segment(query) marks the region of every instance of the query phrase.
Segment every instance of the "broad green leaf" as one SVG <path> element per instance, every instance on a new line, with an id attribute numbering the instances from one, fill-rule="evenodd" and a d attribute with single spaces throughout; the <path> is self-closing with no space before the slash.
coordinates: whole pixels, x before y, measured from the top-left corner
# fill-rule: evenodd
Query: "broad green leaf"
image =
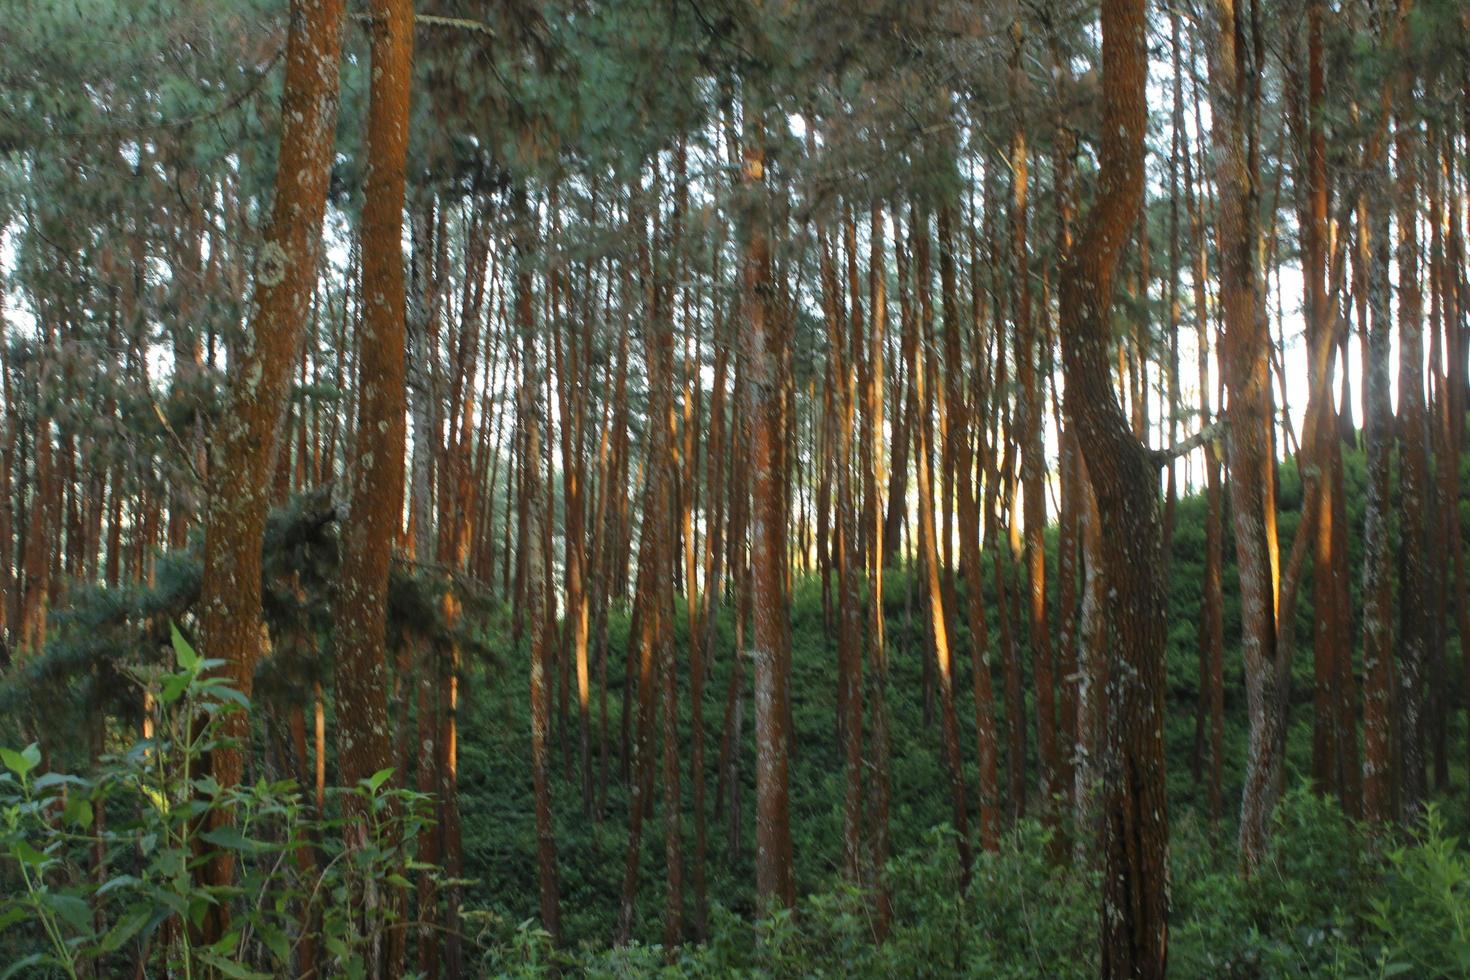
<path id="1" fill-rule="evenodd" d="M 236 980 L 271 980 L 271 975 L 264 973 L 260 973 L 211 952 L 204 950 L 199 953 L 200 959 L 226 977 Z"/>
<path id="2" fill-rule="evenodd" d="M 140 879 L 132 875 L 125 875 L 112 876 L 98 888 L 96 895 L 101 896 L 119 888 L 130 887 L 141 883 Z"/>
<path id="3" fill-rule="evenodd" d="M 237 949 L 240 937 L 240 930 L 232 929 L 205 950 L 211 955 L 226 958 L 233 955 Z"/>
<path id="4" fill-rule="evenodd" d="M 203 840 L 218 847 L 233 850 L 247 852 L 255 852 L 263 849 L 268 846 L 262 842 L 247 838 L 234 826 L 221 826 L 200 835 Z"/>
<path id="5" fill-rule="evenodd" d="M 86 828 L 91 826 L 94 816 L 93 808 L 89 800 L 79 795 L 74 795 L 68 798 L 63 814 L 64 818 L 75 827 Z"/>
<path id="6" fill-rule="evenodd" d="M 202 927 L 205 916 L 209 910 L 215 903 L 204 897 L 197 897 L 188 903 L 186 919 L 197 929 Z"/>
<path id="7" fill-rule="evenodd" d="M 18 906 L 12 906 L 0 912 L 0 932 L 2 932 L 10 926 L 17 922 L 29 917 L 28 909 Z"/>
<path id="8" fill-rule="evenodd" d="M 361 782 L 367 787 L 370 792 L 376 793 L 383 785 L 394 773 L 394 767 L 388 767 L 378 771 Z"/>
<path id="9" fill-rule="evenodd" d="M 37 777 L 33 785 L 38 791 L 61 785 L 86 786 L 86 781 L 74 775 L 52 772 L 47 772 Z"/>
<path id="10" fill-rule="evenodd" d="M 11 854 L 18 860 L 33 867 L 40 868 L 47 862 L 47 857 L 23 839 L 18 839 L 10 845 Z"/>
<path id="11" fill-rule="evenodd" d="M 170 622 L 171 643 L 180 667 L 191 673 L 197 672 L 200 666 L 201 659 L 179 630 L 176 623 Z"/>
<path id="12" fill-rule="evenodd" d="M 77 896 L 53 892 L 43 892 L 38 895 L 39 901 L 70 925 L 79 930 L 85 930 L 91 928 L 92 911 L 87 902 Z"/>
<path id="13" fill-rule="evenodd" d="M 261 940 L 280 964 L 289 964 L 291 957 L 291 941 L 284 931 L 268 922 L 262 922 L 257 927 Z"/>
<path id="14" fill-rule="evenodd" d="M 0 747 L 0 761 L 12 772 L 19 776 L 23 777 L 31 771 L 39 761 L 39 751 L 34 743 L 26 749 L 18 752 L 8 748 Z M 35 755 L 30 754 L 32 749 L 37 749 Z"/>
<path id="15" fill-rule="evenodd" d="M 166 705 L 179 699 L 187 688 L 190 680 L 183 675 L 171 675 L 164 680 L 159 695 L 159 700 Z"/>
<path id="16" fill-rule="evenodd" d="M 119 919 L 102 939 L 100 947 L 103 952 L 115 952 L 146 927 L 153 916 L 153 911 L 147 904 L 141 904 L 132 908 Z"/>
<path id="17" fill-rule="evenodd" d="M 222 702 L 229 702 L 222 707 L 229 708 L 248 708 L 250 703 L 248 698 L 241 692 L 228 685 L 223 679 L 216 679 L 218 683 L 209 683 L 207 686 L 211 694 Z"/>

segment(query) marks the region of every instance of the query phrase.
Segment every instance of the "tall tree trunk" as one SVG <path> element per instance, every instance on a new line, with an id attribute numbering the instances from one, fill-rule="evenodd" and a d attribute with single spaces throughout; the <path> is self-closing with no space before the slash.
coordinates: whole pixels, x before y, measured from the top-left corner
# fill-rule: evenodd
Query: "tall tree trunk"
<path id="1" fill-rule="evenodd" d="M 1047 518 L 1044 493 L 1043 405 L 1042 380 L 1037 379 L 1037 364 L 1044 361 L 1033 322 L 1027 237 L 1028 155 L 1024 136 L 1018 128 L 1013 138 L 1011 154 L 1012 191 L 1011 212 L 1013 257 L 1016 264 L 1016 370 L 1019 387 L 1016 426 L 1021 466 L 1021 490 L 1024 524 L 1024 551 L 1029 584 L 1028 621 L 1035 699 L 1038 755 L 1043 815 L 1061 845 L 1056 797 L 1062 793 L 1065 782 L 1064 766 L 1057 751 L 1055 687 L 1047 606 L 1044 534 Z"/>
<path id="2" fill-rule="evenodd" d="M 915 403 L 920 410 L 915 426 L 918 481 L 920 550 L 940 704 L 942 745 L 951 788 L 952 813 L 963 882 L 967 884 L 971 870 L 971 846 L 968 833 L 966 794 L 953 687 L 953 664 L 941 577 L 941 561 L 934 510 L 933 480 L 928 462 L 933 450 L 931 419 L 933 408 L 929 391 L 930 375 L 923 350 L 928 345 L 920 343 L 911 349 L 910 379 L 915 388 Z M 928 253 L 928 217 L 916 208 L 914 213 L 916 285 L 921 297 L 930 291 Z"/>
<path id="3" fill-rule="evenodd" d="M 779 330 L 772 307 L 767 210 L 765 206 L 765 130 L 757 109 L 749 105 L 743 149 L 742 183 L 753 198 L 746 216 L 742 299 L 743 319 L 741 338 L 747 368 L 752 437 L 750 471 L 752 500 L 751 551 L 754 640 L 752 652 L 755 680 L 756 787 L 757 802 L 756 847 L 757 894 L 762 902 L 790 907 L 795 901 L 789 807 L 787 679 L 784 653 L 787 625 L 786 577 L 783 562 L 786 527 L 779 456 L 783 432 L 780 424 L 782 393 L 778 384 Z"/>
<path id="4" fill-rule="evenodd" d="M 411 0 L 375 0 L 372 29 L 372 64 L 367 143 L 368 163 L 362 223 L 364 304 L 359 355 L 359 412 L 354 456 L 359 466 L 351 491 L 350 511 L 343 523 L 342 561 L 335 616 L 335 676 L 340 778 L 349 787 L 392 764 L 387 696 L 386 629 L 387 588 L 392 550 L 402 524 L 405 436 L 405 369 L 406 321 L 402 237 L 413 49 L 413 13 Z M 383 844 L 369 839 L 368 812 L 349 810 L 344 832 L 348 848 Z M 405 935 L 395 926 L 385 938 L 382 970 L 391 977 L 401 972 Z M 385 912 L 364 907 L 364 915 L 382 917 Z"/>
<path id="5" fill-rule="evenodd" d="M 261 551 L 280 421 L 314 285 L 335 131 L 343 0 L 297 1 L 292 3 L 282 100 L 282 124 L 273 209 L 257 263 L 249 341 L 232 353 L 223 419 L 214 428 L 199 609 L 199 641 L 205 656 L 224 661 L 231 684 L 248 697 L 251 691 L 260 637 Z M 238 750 L 222 747 L 210 761 L 211 775 L 225 788 L 239 783 L 243 767 Z M 221 850 L 211 860 L 204 877 L 215 886 L 229 885 L 233 872 L 233 854 Z M 228 926 L 228 906 L 213 906 L 202 931 L 206 938 L 222 936 Z M 223 734 L 239 743 L 248 733 L 248 717 L 238 713 L 227 716 Z M 229 825 L 230 811 L 218 808 L 213 819 L 217 826 Z"/>
<path id="6" fill-rule="evenodd" d="M 1118 661 L 1109 671 L 1106 738 L 1101 761 L 1101 804 L 1103 868 L 1101 973 L 1105 977 L 1163 977 L 1167 963 L 1168 829 L 1163 743 L 1164 629 L 1162 585 L 1158 577 L 1159 522 L 1154 468 L 1144 447 L 1135 439 L 1113 393 L 1108 363 L 1114 271 L 1142 200 L 1147 67 L 1145 4 L 1140 0 L 1102 0 L 1102 105 L 1097 199 L 1059 281 L 1067 412 L 1078 434 L 1105 535 L 1098 550 L 1111 607 L 1100 611 L 1102 651 L 1111 651 Z"/>
<path id="7" fill-rule="evenodd" d="M 1358 208 L 1359 245 L 1366 254 L 1366 296 L 1372 314 L 1364 329 L 1363 428 L 1367 459 L 1367 484 L 1364 532 L 1363 630 L 1364 666 L 1364 818 L 1376 824 L 1393 818 L 1392 701 L 1393 677 L 1393 649 L 1390 523 L 1391 408 L 1389 402 L 1389 351 L 1390 345 L 1388 217 L 1386 209 L 1380 208 L 1370 224 L 1367 193 Z M 1371 177 L 1380 202 L 1388 190 L 1387 165 L 1381 161 L 1375 165 Z"/>
<path id="8" fill-rule="evenodd" d="M 884 507 L 880 495 L 884 486 L 883 429 L 885 386 L 884 355 L 887 337 L 886 266 L 884 256 L 884 219 L 880 203 L 871 208 L 869 242 L 869 337 L 863 405 L 864 442 L 866 463 L 863 480 L 864 507 L 863 520 L 871 535 L 868 551 L 868 657 L 872 726 L 869 742 L 872 768 L 870 842 L 876 894 L 878 935 L 885 935 L 891 919 L 891 898 L 884 878 L 889 852 L 889 747 L 887 702 L 887 661 L 883 599 L 884 545 Z"/>
<path id="9" fill-rule="evenodd" d="M 1252 54 L 1240 41 L 1252 33 L 1247 13 L 1236 6 L 1236 0 L 1216 0 L 1209 42 L 1213 142 L 1219 195 L 1220 297 L 1224 314 L 1223 369 L 1230 400 L 1227 415 L 1231 430 L 1227 448 L 1231 510 L 1241 591 L 1243 653 L 1250 732 L 1240 830 L 1241 863 L 1250 874 L 1262 859 L 1284 764 L 1285 692 L 1278 680 L 1277 609 L 1280 573 L 1275 524 L 1269 336 L 1260 273 L 1256 263 L 1259 246 L 1256 216 L 1259 207 L 1255 147 L 1256 104 L 1247 80 L 1253 71 Z"/>
<path id="10" fill-rule="evenodd" d="M 1399 339 L 1398 434 L 1401 448 L 1399 484 L 1402 520 L 1400 536 L 1400 652 L 1401 656 L 1400 713 L 1402 776 L 1401 818 L 1412 825 L 1424 805 L 1427 792 L 1426 743 L 1430 721 L 1429 668 L 1435 658 L 1432 601 L 1436 534 L 1429 533 L 1433 523 L 1428 451 L 1428 424 L 1425 405 L 1422 291 L 1417 223 L 1421 188 L 1417 175 L 1419 128 L 1401 115 L 1395 122 L 1396 206 Z"/>
<path id="11" fill-rule="evenodd" d="M 547 672 L 548 647 L 554 643 L 555 627 L 545 605 L 545 596 L 540 584 L 544 564 L 550 559 L 543 551 L 542 526 L 547 517 L 540 479 L 541 434 L 540 373 L 537 356 L 531 274 L 533 226 L 522 192 L 518 192 L 515 239 L 515 292 L 516 328 L 520 335 L 522 372 L 517 409 L 522 436 L 520 528 L 530 585 L 524 591 L 526 618 L 531 631 L 530 678 L 532 775 L 537 843 L 537 869 L 539 904 L 542 926 L 556 943 L 560 937 L 560 913 L 555 836 L 549 786 L 548 734 L 551 694 Z"/>

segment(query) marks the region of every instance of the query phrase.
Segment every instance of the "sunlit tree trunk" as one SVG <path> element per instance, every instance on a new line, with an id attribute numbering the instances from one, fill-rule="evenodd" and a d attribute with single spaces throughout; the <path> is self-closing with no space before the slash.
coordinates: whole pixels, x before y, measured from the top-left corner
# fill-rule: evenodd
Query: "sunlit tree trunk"
<path id="1" fill-rule="evenodd" d="M 863 399 L 863 436 L 866 464 L 863 477 L 863 525 L 869 529 L 868 566 L 868 672 L 872 722 L 869 744 L 872 769 L 870 795 L 872 801 L 870 843 L 877 904 L 878 935 L 885 935 L 892 916 L 891 899 L 884 877 L 889 854 L 889 806 L 890 790 L 887 696 L 887 655 L 883 601 L 884 547 L 884 506 L 880 495 L 885 483 L 883 444 L 885 387 L 885 350 L 887 339 L 886 263 L 884 256 L 884 219 L 882 205 L 875 203 L 870 211 L 869 238 L 869 330 Z"/>
<path id="2" fill-rule="evenodd" d="M 933 436 L 931 418 L 933 410 L 929 371 L 923 343 L 911 348 L 910 380 L 915 387 L 915 404 L 920 408 L 915 427 L 918 480 L 918 512 L 921 561 L 928 607 L 930 637 L 933 645 L 939 700 L 942 745 L 950 783 L 952 813 L 963 881 L 968 882 L 971 866 L 971 847 L 968 832 L 966 794 L 953 687 L 953 661 L 941 579 L 941 561 L 934 510 L 933 479 L 927 462 L 932 452 Z M 930 289 L 928 257 L 928 217 L 915 207 L 914 215 L 916 251 L 915 259 L 916 285 L 921 296 Z"/>
<path id="3" fill-rule="evenodd" d="M 1277 607 L 1280 572 L 1275 524 L 1269 336 L 1257 256 L 1259 245 L 1256 215 L 1259 208 L 1256 160 L 1247 143 L 1254 148 L 1255 100 L 1247 81 L 1259 49 L 1248 49 L 1239 42 L 1251 32 L 1246 13 L 1232 0 L 1216 0 L 1208 41 L 1216 180 L 1219 191 L 1217 233 L 1221 257 L 1220 296 L 1224 317 L 1223 370 L 1230 399 L 1226 415 L 1231 429 L 1227 446 L 1231 511 L 1241 592 L 1243 648 L 1250 734 L 1240 828 L 1241 863 L 1251 873 L 1262 858 L 1284 763 L 1285 692 L 1278 681 Z"/>
<path id="4" fill-rule="evenodd" d="M 854 303 L 849 324 L 831 248 L 823 234 L 821 263 L 826 316 L 828 377 L 835 389 L 830 403 L 835 412 L 836 439 L 827 447 L 837 491 L 837 534 L 835 544 L 838 591 L 838 618 L 837 641 L 839 741 L 844 763 L 843 870 L 850 880 L 858 881 L 862 841 L 862 640 L 856 543 L 858 528 L 852 473 L 856 387 L 855 368 L 849 355 L 850 337 L 862 330 L 861 307 Z M 843 222 L 850 248 L 855 245 L 848 221 Z"/>
<path id="5" fill-rule="evenodd" d="M 985 605 L 980 547 L 980 522 L 974 482 L 973 459 L 986 457 L 983 423 L 972 427 L 961 377 L 965 366 L 960 339 L 962 329 L 955 287 L 953 217 L 947 207 L 940 213 L 940 240 L 947 395 L 946 410 L 949 417 L 949 436 L 961 458 L 956 469 L 957 504 L 961 569 L 965 580 L 977 746 L 979 835 L 981 846 L 990 851 L 999 847 L 1000 817 L 993 686 L 990 665 L 987 613 Z M 983 352 L 976 354 L 977 363 L 983 356 Z"/>
<path id="6" fill-rule="evenodd" d="M 1309 359 L 1311 398 L 1320 400 L 1325 390 L 1327 404 L 1317 410 L 1333 416 L 1319 421 L 1311 462 L 1325 481 L 1319 491 L 1320 511 L 1313 533 L 1314 672 L 1313 775 L 1320 792 L 1340 791 L 1338 757 L 1341 747 L 1336 736 L 1335 686 L 1340 680 L 1336 663 L 1345 638 L 1337 619 L 1339 589 L 1338 562 L 1333 550 L 1336 542 L 1334 458 L 1341 459 L 1335 412 L 1331 404 L 1332 382 L 1330 371 L 1321 372 L 1315 356 Z M 1308 5 L 1308 61 L 1307 72 L 1305 200 L 1302 210 L 1303 247 L 1306 276 L 1306 305 L 1309 338 L 1314 349 L 1323 340 L 1322 333 L 1333 329 L 1334 322 L 1326 291 L 1327 206 L 1328 194 L 1323 126 L 1325 83 L 1322 61 L 1322 34 L 1323 2 L 1315 0 Z"/>
<path id="7" fill-rule="evenodd" d="M 1010 164 L 1012 177 L 1011 230 L 1016 286 L 1016 370 L 1019 387 L 1015 427 L 1021 466 L 1021 487 L 1025 558 L 1029 587 L 1027 608 L 1036 715 L 1037 745 L 1043 813 L 1055 833 L 1061 832 L 1054 798 L 1064 790 L 1064 774 L 1056 743 L 1056 703 L 1047 602 L 1044 534 L 1047 516 L 1044 493 L 1045 468 L 1042 420 L 1044 379 L 1038 379 L 1037 365 L 1044 362 L 1033 318 L 1027 233 L 1028 219 L 1028 152 L 1024 136 L 1018 127 L 1013 136 Z"/>

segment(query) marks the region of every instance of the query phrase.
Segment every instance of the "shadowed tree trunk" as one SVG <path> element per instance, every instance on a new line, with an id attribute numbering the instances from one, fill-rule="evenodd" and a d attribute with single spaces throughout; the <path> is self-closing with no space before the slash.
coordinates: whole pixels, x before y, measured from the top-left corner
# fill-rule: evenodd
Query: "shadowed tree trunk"
<path id="1" fill-rule="evenodd" d="M 324 0 L 318 3 L 293 2 L 282 97 L 282 124 L 273 209 L 257 262 L 249 340 L 232 352 L 224 415 L 214 430 L 205 526 L 204 565 L 199 602 L 199 644 L 205 656 L 224 661 L 231 684 L 249 697 L 260 643 L 261 548 L 280 423 L 315 281 L 336 123 L 343 2 Z M 224 787 L 234 786 L 241 779 L 242 763 L 238 749 L 223 748 L 210 761 L 211 774 Z M 223 850 L 212 858 L 204 878 L 215 886 L 229 885 L 233 871 L 233 855 Z M 228 925 L 228 908 L 224 903 L 213 907 L 202 931 L 206 938 L 222 936 Z M 239 742 L 249 732 L 246 715 L 228 715 L 223 734 Z M 216 808 L 214 821 L 227 826 L 230 811 Z"/>
<path id="2" fill-rule="evenodd" d="M 751 435 L 750 474 L 752 505 L 750 532 L 754 633 L 751 657 L 754 665 L 756 760 L 756 863 L 757 893 L 762 902 L 795 905 L 789 807 L 786 655 L 787 599 L 783 561 L 786 526 L 779 453 L 783 436 L 780 422 L 782 395 L 778 382 L 779 330 L 772 307 L 765 173 L 765 134 L 758 110 L 748 106 L 741 181 L 746 200 L 741 337 L 748 376 Z"/>
<path id="3" fill-rule="evenodd" d="M 532 219 L 522 192 L 517 192 L 514 247 L 516 328 L 520 335 L 522 372 L 517 409 L 522 436 L 520 517 L 529 584 L 525 590 L 527 625 L 531 632 L 530 678 L 532 777 L 535 806 L 539 906 L 542 925 L 554 943 L 560 940 L 560 913 L 555 832 L 550 800 L 548 742 L 551 690 L 547 672 L 549 649 L 556 635 L 541 583 L 544 564 L 549 560 L 543 550 L 542 524 L 547 518 L 540 480 L 541 435 L 540 376 L 536 346 L 531 270 L 533 239 Z"/>
<path id="4" fill-rule="evenodd" d="M 1163 745 L 1163 597 L 1158 575 L 1159 522 L 1155 471 L 1144 447 L 1134 437 L 1113 393 L 1109 365 L 1113 280 L 1119 254 L 1136 222 L 1144 188 L 1143 143 L 1146 120 L 1147 61 L 1144 0 L 1102 0 L 1102 101 L 1099 149 L 1098 196 L 1060 278 L 1061 326 L 1066 383 L 1066 410 L 1077 431 L 1104 533 L 1098 554 L 1110 607 L 1097 612 L 1102 621 L 1099 635 L 1087 638 L 1110 656 L 1099 806 L 1103 870 L 1101 975 L 1111 978 L 1164 976 L 1167 962 L 1168 828 Z"/>
<path id="5" fill-rule="evenodd" d="M 339 774 L 343 785 L 351 786 L 392 764 L 386 654 L 387 586 L 393 547 L 402 525 L 405 438 L 406 320 L 402 236 L 412 68 L 413 16 L 411 0 L 375 0 L 371 30 L 372 66 L 367 142 L 368 163 L 362 223 L 364 304 L 359 349 L 359 398 L 354 457 L 358 467 L 351 488 L 350 510 L 343 524 L 342 560 L 335 612 L 335 667 Z M 349 810 L 343 831 L 349 848 L 386 843 L 369 840 L 368 813 Z M 400 925 L 390 931 L 382 952 L 384 974 L 396 977 L 401 970 L 405 936 Z M 365 904 L 365 916 L 384 915 Z M 387 900 L 401 904 L 402 895 Z"/>
<path id="6" fill-rule="evenodd" d="M 1422 291 L 1418 237 L 1419 184 L 1417 159 L 1420 137 L 1417 125 L 1402 115 L 1395 121 L 1396 209 L 1399 340 L 1398 407 L 1397 423 L 1400 448 L 1399 486 L 1402 518 L 1399 549 L 1400 653 L 1402 672 L 1399 690 L 1402 773 L 1401 817 L 1407 826 L 1416 821 L 1428 791 L 1426 749 L 1431 721 L 1430 666 L 1434 658 L 1434 625 L 1431 617 L 1436 535 L 1429 534 L 1432 526 L 1428 450 L 1428 425 L 1425 405 Z"/>
<path id="7" fill-rule="evenodd" d="M 1279 676 L 1277 622 L 1280 568 L 1275 522 L 1270 341 L 1259 267 L 1257 160 L 1254 154 L 1257 107 L 1250 80 L 1254 76 L 1259 48 L 1248 48 L 1240 40 L 1255 34 L 1245 12 L 1232 0 L 1215 0 L 1213 28 L 1208 38 L 1213 140 L 1219 201 L 1220 297 L 1224 316 L 1223 369 L 1230 400 L 1226 415 L 1231 429 L 1227 446 L 1231 511 L 1241 591 L 1242 641 L 1250 732 L 1240 831 L 1241 864 L 1249 874 L 1263 857 L 1271 814 L 1280 791 L 1284 760 L 1285 691 Z"/>

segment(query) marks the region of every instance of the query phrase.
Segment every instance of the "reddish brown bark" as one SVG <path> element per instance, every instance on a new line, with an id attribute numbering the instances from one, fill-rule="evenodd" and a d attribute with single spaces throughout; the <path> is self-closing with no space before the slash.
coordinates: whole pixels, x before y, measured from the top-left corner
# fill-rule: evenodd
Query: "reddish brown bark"
<path id="1" fill-rule="evenodd" d="M 1153 466 L 1114 398 L 1108 363 L 1113 277 L 1120 252 L 1136 220 L 1143 193 L 1143 147 L 1147 66 L 1143 0 L 1102 0 L 1102 80 L 1098 196 L 1060 279 L 1061 321 L 1068 416 L 1076 428 L 1104 528 L 1099 557 L 1110 607 L 1100 611 L 1103 647 L 1119 660 L 1108 672 L 1107 734 L 1100 764 L 1103 869 L 1101 974 L 1106 977 L 1163 977 L 1167 964 L 1168 829 L 1163 747 L 1163 599 L 1158 574 L 1159 523 Z"/>
<path id="2" fill-rule="evenodd" d="M 887 325 L 886 268 L 884 256 L 884 219 L 881 205 L 874 204 L 870 212 L 869 325 L 868 357 L 864 360 L 863 437 L 866 464 L 863 476 L 864 511 L 863 523 L 870 533 L 868 552 L 868 659 L 872 712 L 872 730 L 869 742 L 872 764 L 870 845 L 876 890 L 878 934 L 885 935 L 891 918 L 891 900 L 884 878 L 889 852 L 889 797 L 890 793 L 888 720 L 886 696 L 887 662 L 883 600 L 884 544 L 884 507 L 879 495 L 884 485 L 883 430 L 885 383 L 884 355 Z"/>
<path id="3" fill-rule="evenodd" d="M 952 814 L 963 882 L 968 883 L 971 867 L 971 847 L 968 831 L 966 794 L 953 687 L 953 662 L 941 578 L 941 557 L 937 542 L 933 480 L 928 464 L 934 440 L 930 421 L 933 408 L 929 386 L 929 374 L 922 344 L 911 348 L 910 376 L 919 413 L 915 426 L 919 505 L 918 509 L 920 548 L 924 590 L 927 597 L 930 638 L 933 645 L 941 720 L 941 740 L 950 782 Z M 916 283 L 921 295 L 929 291 L 928 256 L 928 218 L 915 207 L 914 219 L 916 235 Z"/>
<path id="4" fill-rule="evenodd" d="M 338 65 L 344 4 L 339 0 L 293 4 L 282 99 L 282 125 L 273 209 L 257 264 L 249 342 L 232 353 L 224 419 L 214 429 L 199 610 L 199 644 L 205 656 L 223 660 L 232 685 L 249 696 L 259 645 L 261 546 L 277 448 L 277 432 L 315 280 L 337 112 Z M 211 760 L 212 775 L 224 787 L 238 783 L 243 768 L 239 751 L 225 748 Z M 214 885 L 228 885 L 234 868 L 231 854 L 222 851 L 211 861 L 206 877 Z M 222 935 L 227 925 L 227 906 L 216 906 L 204 930 L 206 937 Z M 248 731 L 246 716 L 235 713 L 225 725 L 226 736 L 240 741 Z M 228 821 L 227 811 L 217 810 L 218 821 Z"/>
<path id="5" fill-rule="evenodd" d="M 342 557 L 335 613 L 335 678 L 339 776 L 348 787 L 392 765 L 386 649 L 387 585 L 393 546 L 401 530 L 404 492 L 406 299 L 403 274 L 402 234 L 413 52 L 413 12 L 410 0 L 376 0 L 371 35 L 372 77 L 368 115 L 368 162 L 361 232 L 364 304 L 359 345 L 358 414 L 354 445 L 357 465 L 348 515 L 343 523 Z M 392 977 L 401 972 L 404 937 L 401 928 L 393 928 L 384 947 L 384 970 Z M 369 845 L 367 813 L 349 811 L 343 833 L 350 848 Z M 383 911 L 365 908 L 366 916 L 383 916 Z"/>
<path id="6" fill-rule="evenodd" d="M 780 460 L 782 395 L 778 382 L 779 329 L 772 311 L 768 220 L 763 206 L 755 205 L 748 216 L 744 242 L 742 342 L 748 376 L 751 429 L 750 477 L 752 498 L 751 554 L 754 643 L 751 651 L 755 680 L 756 794 L 756 861 L 757 893 L 763 902 L 792 906 L 795 900 L 789 811 L 786 644 L 787 591 L 784 564 L 786 524 Z M 755 118 L 749 119 L 743 145 L 742 182 L 748 194 L 765 195 L 764 126 Z"/>

